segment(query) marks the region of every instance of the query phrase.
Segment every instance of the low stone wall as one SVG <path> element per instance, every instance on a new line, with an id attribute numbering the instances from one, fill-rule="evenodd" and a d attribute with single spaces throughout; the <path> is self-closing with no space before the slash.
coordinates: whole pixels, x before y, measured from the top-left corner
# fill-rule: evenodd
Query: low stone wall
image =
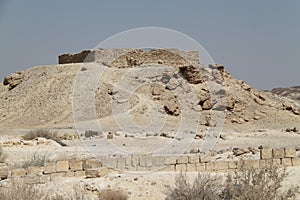
<path id="1" fill-rule="evenodd" d="M 107 49 L 85 50 L 76 54 L 65 54 L 59 55 L 58 60 L 58 64 L 76 63 L 93 62 L 104 63 L 112 67 L 122 68 L 127 67 L 131 67 L 140 65 L 145 64 L 164 64 L 169 66 L 173 66 L 177 67 L 186 65 L 199 64 L 199 51 L 185 51 L 177 49 L 156 49 L 146 50 L 126 48 L 120 48 L 118 49 Z"/>
<path id="2" fill-rule="evenodd" d="M 112 170 L 129 171 L 171 171 L 178 172 L 183 171 L 192 172 L 197 171 L 201 172 L 224 171 L 232 171 L 240 168 L 243 166 L 250 166 L 256 168 L 268 166 L 281 167 L 300 166 L 300 157 L 297 157 L 295 148 L 284 148 L 280 149 L 261 149 L 260 154 L 260 160 L 219 161 L 212 162 L 210 156 L 202 157 L 196 154 L 175 156 L 177 155 L 138 155 L 134 154 L 130 156 L 122 156 L 102 157 L 98 159 L 93 158 L 81 160 L 64 160 L 53 162 L 48 162 L 43 165 L 45 166 L 31 166 L 25 169 L 21 168 L 11 170 L 3 163 L 0 164 L 0 179 L 15 178 L 23 178 L 29 183 L 43 183 L 56 180 L 62 177 L 74 177 L 95 178 L 103 176 Z"/>

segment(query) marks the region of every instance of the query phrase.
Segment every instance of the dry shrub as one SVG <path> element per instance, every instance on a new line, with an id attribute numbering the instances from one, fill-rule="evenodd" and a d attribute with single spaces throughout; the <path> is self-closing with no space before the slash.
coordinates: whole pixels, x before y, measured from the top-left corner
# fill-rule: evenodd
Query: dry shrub
<path id="1" fill-rule="evenodd" d="M 104 191 L 100 191 L 98 196 L 100 200 L 127 200 L 128 198 L 128 196 L 124 191 L 120 190 L 102 190 Z"/>
<path id="2" fill-rule="evenodd" d="M 90 130 L 86 130 L 84 135 L 87 139 L 88 138 L 101 135 L 101 133 L 97 131 Z"/>
<path id="3" fill-rule="evenodd" d="M 185 174 L 181 173 L 175 178 L 175 187 L 169 189 L 166 200 L 214 200 L 219 199 L 219 196 L 221 192 L 221 185 L 219 179 L 221 179 L 217 176 L 210 176 L 212 175 L 206 173 L 204 174 L 198 173 L 198 176 L 197 176 L 192 184 L 189 183 Z"/>
<path id="4" fill-rule="evenodd" d="M 19 180 L 17 183 L 17 181 L 13 181 L 9 186 L 5 187 L 4 186 L 0 187 L 0 200 L 25 200 L 42 199 L 44 195 L 43 194 L 36 186 L 31 184 L 27 184 L 23 181 Z"/>
<path id="5" fill-rule="evenodd" d="M 251 199 L 260 200 L 277 200 L 295 199 L 297 194 L 299 194 L 299 187 L 295 186 L 290 186 L 290 188 L 284 191 L 283 185 L 283 181 L 287 178 L 288 174 L 285 169 L 281 169 L 281 170 L 277 167 L 270 166 L 261 168 L 247 167 L 244 164 L 241 169 L 236 171 L 232 174 L 228 174 L 223 193 L 223 199 L 234 200 L 247 200 Z"/>
<path id="6" fill-rule="evenodd" d="M 23 168 L 28 168 L 30 166 L 37 166 L 41 167 L 45 165 L 46 160 L 46 156 L 44 155 L 40 155 L 35 153 L 31 158 L 30 160 L 23 163 L 22 163 L 20 167 Z"/>
<path id="7" fill-rule="evenodd" d="M 31 140 L 35 139 L 39 137 L 44 137 L 42 138 L 50 139 L 56 142 L 62 146 L 67 146 L 66 144 L 62 142 L 58 136 L 57 132 L 51 131 L 52 130 L 42 129 L 38 129 L 36 130 L 30 131 L 23 136 L 23 139 L 26 140 Z"/>

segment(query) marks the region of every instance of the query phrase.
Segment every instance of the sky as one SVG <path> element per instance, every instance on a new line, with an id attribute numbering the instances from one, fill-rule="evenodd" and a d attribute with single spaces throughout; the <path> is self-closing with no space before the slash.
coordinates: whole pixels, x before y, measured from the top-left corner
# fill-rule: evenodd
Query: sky
<path id="1" fill-rule="evenodd" d="M 135 28 L 148 27 L 158 27 L 176 30 L 192 38 L 203 46 L 216 63 L 221 63 L 235 78 L 244 80 L 250 85 L 259 89 L 269 89 L 277 87 L 300 85 L 300 60 L 300 1 L 296 0 L 253 0 L 249 1 L 231 0 L 222 1 L 213 0 L 209 1 L 193 0 L 182 1 L 176 0 L 153 0 L 149 1 L 143 0 L 129 0 L 125 1 L 109 0 L 79 0 L 54 0 L 50 1 L 30 0 L 25 1 L 19 0 L 0 0 L 0 82 L 8 74 L 38 65 L 57 64 L 57 55 L 65 53 L 74 53 L 93 48 L 106 39 L 117 33 Z"/>

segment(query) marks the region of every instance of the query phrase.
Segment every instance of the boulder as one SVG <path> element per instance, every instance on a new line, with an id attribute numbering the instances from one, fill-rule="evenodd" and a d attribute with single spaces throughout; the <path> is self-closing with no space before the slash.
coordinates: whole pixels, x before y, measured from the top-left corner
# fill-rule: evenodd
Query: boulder
<path id="1" fill-rule="evenodd" d="M 14 73 L 10 75 L 5 77 L 3 83 L 4 86 L 8 85 L 8 89 L 11 90 L 21 83 L 22 83 L 24 79 L 24 75 L 20 72 L 15 72 L 17 73 Z"/>
<path id="2" fill-rule="evenodd" d="M 199 69 L 195 68 L 196 67 L 189 65 L 191 66 L 185 66 L 179 67 L 179 71 L 182 75 L 189 83 L 193 84 L 197 84 L 205 82 L 204 78 L 201 75 Z"/>

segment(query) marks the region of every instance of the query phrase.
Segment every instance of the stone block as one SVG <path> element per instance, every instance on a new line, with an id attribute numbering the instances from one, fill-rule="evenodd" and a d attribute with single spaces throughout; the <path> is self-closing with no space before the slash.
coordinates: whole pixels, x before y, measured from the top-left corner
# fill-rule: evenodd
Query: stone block
<path id="1" fill-rule="evenodd" d="M 200 161 L 200 156 L 198 155 L 190 155 L 188 158 L 188 162 L 191 163 L 199 163 Z"/>
<path id="2" fill-rule="evenodd" d="M 43 172 L 43 168 L 38 166 L 31 166 L 27 168 L 27 175 L 41 175 Z"/>
<path id="3" fill-rule="evenodd" d="M 244 163 L 244 167 L 247 168 L 260 168 L 261 164 L 260 165 L 260 160 L 247 160 L 243 161 Z"/>
<path id="4" fill-rule="evenodd" d="M 69 169 L 69 162 L 67 161 L 57 161 L 56 164 L 56 172 L 67 172 Z"/>
<path id="5" fill-rule="evenodd" d="M 83 169 L 83 164 L 82 160 L 70 160 L 69 163 L 69 169 L 72 171 L 79 171 Z"/>
<path id="6" fill-rule="evenodd" d="M 163 165 L 165 166 L 159 166 L 161 167 L 157 170 L 160 171 L 175 171 L 175 165 Z"/>
<path id="7" fill-rule="evenodd" d="M 275 167 L 281 167 L 281 159 L 272 159 L 272 166 Z"/>
<path id="8" fill-rule="evenodd" d="M 205 167 L 205 163 L 196 163 L 197 170 L 198 172 L 202 172 L 206 171 Z"/>
<path id="9" fill-rule="evenodd" d="M 292 158 L 292 165 L 295 166 L 300 166 L 300 158 L 298 157 L 294 158 Z"/>
<path id="10" fill-rule="evenodd" d="M 228 164 L 228 169 L 238 169 L 239 163 L 238 161 L 229 161 Z"/>
<path id="11" fill-rule="evenodd" d="M 74 171 L 67 171 L 65 175 L 67 177 L 74 177 L 75 173 Z"/>
<path id="12" fill-rule="evenodd" d="M 85 171 L 75 171 L 74 174 L 75 177 L 85 177 L 86 175 L 85 176 Z"/>
<path id="13" fill-rule="evenodd" d="M 179 156 L 181 157 L 177 158 L 176 163 L 179 164 L 187 164 L 189 159 L 188 160 L 188 156 Z"/>
<path id="14" fill-rule="evenodd" d="M 281 163 L 283 167 L 287 167 L 292 166 L 292 158 L 282 158 L 281 161 Z"/>
<path id="15" fill-rule="evenodd" d="M 227 170 L 229 167 L 229 165 L 227 161 L 221 161 L 219 162 L 213 162 L 213 170 L 216 171 L 220 171 Z"/>
<path id="16" fill-rule="evenodd" d="M 48 162 L 50 163 L 45 163 L 44 168 L 44 174 L 46 174 L 55 173 L 56 171 L 56 162 Z"/>
<path id="17" fill-rule="evenodd" d="M 83 170 L 85 170 L 85 171 L 90 169 L 94 169 L 102 167 L 102 164 L 100 160 L 96 159 L 92 158 L 94 159 L 88 159 L 83 161 Z"/>
<path id="18" fill-rule="evenodd" d="M 140 155 L 136 154 L 132 154 L 131 157 L 131 165 L 132 167 L 136 167 L 139 166 L 140 158 L 139 160 Z"/>
<path id="19" fill-rule="evenodd" d="M 152 156 L 152 162 L 153 166 L 163 166 L 164 165 L 166 160 L 164 156 Z M 176 163 L 176 158 L 175 161 Z"/>
<path id="20" fill-rule="evenodd" d="M 24 179 L 23 179 L 26 184 L 39 184 L 40 182 L 40 176 L 38 175 L 28 175 L 30 176 L 25 176 Z"/>
<path id="21" fill-rule="evenodd" d="M 51 181 L 50 175 L 43 175 L 39 176 L 39 180 L 41 180 L 38 182 L 42 184 L 47 183 Z"/>
<path id="22" fill-rule="evenodd" d="M 210 155 L 207 155 L 200 157 L 200 161 L 203 163 L 206 163 L 211 162 L 212 158 Z"/>
<path id="23" fill-rule="evenodd" d="M 164 164 L 167 165 L 175 165 L 176 163 L 177 158 L 178 160 L 178 156 L 165 156 L 164 159 Z"/>
<path id="24" fill-rule="evenodd" d="M 66 172 L 58 172 L 50 174 L 50 181 L 56 182 L 55 181 L 63 179 L 66 175 Z"/>
<path id="25" fill-rule="evenodd" d="M 196 172 L 197 170 L 197 168 L 196 163 L 188 163 L 186 166 L 187 171 L 190 172 Z"/>
<path id="26" fill-rule="evenodd" d="M 273 156 L 272 149 L 261 149 L 260 152 L 260 159 L 272 159 Z"/>
<path id="27" fill-rule="evenodd" d="M 8 166 L 4 163 L 0 163 L 0 179 L 6 179 L 7 178 L 9 174 L 9 170 Z"/>
<path id="28" fill-rule="evenodd" d="M 206 163 L 205 164 L 205 170 L 208 171 L 213 171 L 214 167 L 214 163 L 210 162 Z"/>
<path id="29" fill-rule="evenodd" d="M 99 172 L 98 174 L 98 169 L 89 169 L 85 171 L 86 178 L 96 178 L 100 177 Z"/>
<path id="30" fill-rule="evenodd" d="M 12 170 L 11 175 L 12 177 L 16 177 L 25 176 L 26 174 L 26 170 L 22 168 L 20 168 Z"/>
<path id="31" fill-rule="evenodd" d="M 273 149 L 273 158 L 276 159 L 284 158 L 285 157 L 285 153 L 283 148 L 279 149 Z"/>
<path id="32" fill-rule="evenodd" d="M 295 158 L 296 156 L 296 149 L 294 148 L 285 148 L 284 150 L 285 154 L 285 158 Z"/>
<path id="33" fill-rule="evenodd" d="M 186 172 L 187 170 L 187 164 L 176 164 L 175 167 L 176 172 Z"/>
<path id="34" fill-rule="evenodd" d="M 121 157 L 117 158 L 117 169 L 122 170 L 124 170 L 126 166 L 126 158 L 124 157 Z"/>

